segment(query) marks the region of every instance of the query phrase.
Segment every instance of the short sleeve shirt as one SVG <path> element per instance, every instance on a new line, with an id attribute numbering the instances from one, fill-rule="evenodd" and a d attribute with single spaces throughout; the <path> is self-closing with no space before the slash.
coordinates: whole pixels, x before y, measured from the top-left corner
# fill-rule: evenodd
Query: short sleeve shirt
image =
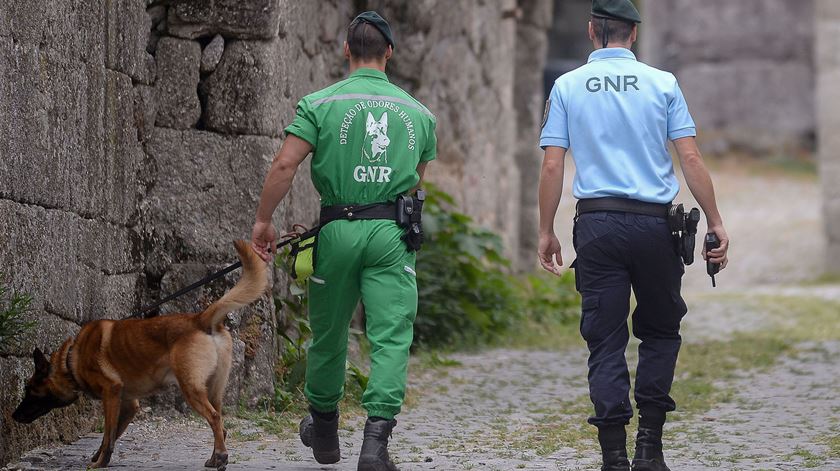
<path id="1" fill-rule="evenodd" d="M 354 72 L 345 80 L 303 98 L 298 104 L 295 118 L 285 131 L 312 144 L 311 178 L 324 206 L 340 204 L 363 204 L 394 201 L 397 196 L 410 190 L 420 181 L 416 169 L 419 163 L 433 160 L 436 156 L 435 117 L 428 109 L 400 88 L 390 83 L 384 72 L 364 67 Z"/>
<path id="2" fill-rule="evenodd" d="M 676 79 L 673 75 L 638 62 L 630 50 L 623 48 L 607 48 L 593 51 L 587 64 L 558 78 L 549 94 L 540 141 L 540 147 L 556 146 L 570 149 L 576 165 L 576 171 L 573 191 L 576 198 L 622 197 L 656 203 L 669 203 L 676 197 L 679 187 L 666 141 L 696 135 L 696 128 Z"/>

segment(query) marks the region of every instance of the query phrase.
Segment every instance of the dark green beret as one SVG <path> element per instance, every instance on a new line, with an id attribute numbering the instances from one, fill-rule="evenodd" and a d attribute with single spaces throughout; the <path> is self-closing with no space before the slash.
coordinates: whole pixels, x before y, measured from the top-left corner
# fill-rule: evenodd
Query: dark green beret
<path id="1" fill-rule="evenodd" d="M 374 11 L 367 11 L 358 15 L 351 24 L 362 22 L 367 23 L 377 28 L 384 37 L 389 45 L 395 49 L 395 45 L 391 29 L 387 21 Z"/>
<path id="2" fill-rule="evenodd" d="M 625 21 L 635 23 L 641 23 L 641 18 L 639 12 L 630 0 L 593 0 L 592 5 L 592 16 L 603 18 Z"/>

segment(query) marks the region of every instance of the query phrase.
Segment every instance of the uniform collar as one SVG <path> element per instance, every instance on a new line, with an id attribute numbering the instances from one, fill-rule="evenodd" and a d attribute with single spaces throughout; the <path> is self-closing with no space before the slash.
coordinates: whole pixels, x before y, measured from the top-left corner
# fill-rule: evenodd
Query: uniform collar
<path id="1" fill-rule="evenodd" d="M 383 72 L 375 69 L 369 68 L 359 68 L 348 77 L 365 77 L 382 79 L 389 82 L 387 75 Z"/>
<path id="2" fill-rule="evenodd" d="M 605 48 L 596 50 L 591 53 L 589 57 L 588 62 L 611 59 L 626 59 L 637 60 L 635 55 L 631 50 L 621 47 L 614 47 L 610 48 Z"/>

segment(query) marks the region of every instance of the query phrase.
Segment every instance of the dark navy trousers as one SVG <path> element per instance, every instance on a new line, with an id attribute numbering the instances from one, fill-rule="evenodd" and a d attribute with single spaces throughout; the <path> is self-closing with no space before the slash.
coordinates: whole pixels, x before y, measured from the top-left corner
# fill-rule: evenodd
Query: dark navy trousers
<path id="1" fill-rule="evenodd" d="M 588 363 L 590 395 L 596 413 L 588 421 L 594 425 L 628 424 L 633 414 L 629 399 L 630 381 L 625 352 L 629 340 L 628 321 L 631 287 L 638 303 L 632 315 L 633 335 L 641 340 L 635 384 L 635 400 L 638 409 L 653 408 L 668 411 L 675 410 L 675 403 L 669 395 L 681 342 L 680 323 L 687 310 L 680 291 L 684 267 L 675 247 L 665 218 L 617 212 L 594 212 L 581 214 L 576 221 L 574 229 L 574 242 L 577 258 L 574 264 L 577 288 L 582 296 L 582 314 L 579 330 L 587 343 L 590 354 Z"/>

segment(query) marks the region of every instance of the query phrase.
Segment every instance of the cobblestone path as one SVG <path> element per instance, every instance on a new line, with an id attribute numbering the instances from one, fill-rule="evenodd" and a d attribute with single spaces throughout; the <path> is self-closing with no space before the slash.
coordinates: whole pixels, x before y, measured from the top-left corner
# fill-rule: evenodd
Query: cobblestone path
<path id="1" fill-rule="evenodd" d="M 549 351 L 497 350 L 451 356 L 459 365 L 413 372 L 412 383 L 416 400 L 399 418 L 391 449 L 402 470 L 597 470 L 599 463 L 593 430 L 582 424 L 589 413 L 586 382 L 586 350 L 577 345 Z M 747 368 L 721 379 L 715 385 L 732 392 L 728 399 L 699 414 L 676 418 L 667 424 L 668 460 L 673 470 L 840 470 L 840 338 L 800 342 L 765 368 Z M 733 240 L 731 267 L 719 277 L 719 291 L 711 292 L 703 267 L 690 267 L 685 282 L 690 311 L 683 330 L 685 343 L 701 344 L 763 329 L 773 321 L 772 315 L 743 301 L 744 297 L 787 296 L 840 302 L 840 286 L 828 284 L 813 286 L 806 283 L 818 269 L 820 258 L 818 189 L 813 178 L 785 178 L 772 175 L 752 176 L 727 168 L 718 171 L 718 192 Z M 211 434 L 208 426 L 194 418 L 166 419 L 148 416 L 131 426 L 119 443 L 112 461 L 112 468 L 138 470 L 199 470 L 210 451 Z M 362 418 L 352 418 L 344 422 L 341 432 L 343 462 L 334 466 L 317 465 L 295 436 L 276 437 L 240 419 L 230 420 L 235 431 L 229 440 L 231 456 L 230 470 L 354 470 L 361 437 Z M 99 434 L 90 434 L 69 445 L 33 450 L 10 469 L 83 469 L 99 442 Z M 773 210 L 767 218 L 755 218 L 752 194 L 761 193 Z"/>

